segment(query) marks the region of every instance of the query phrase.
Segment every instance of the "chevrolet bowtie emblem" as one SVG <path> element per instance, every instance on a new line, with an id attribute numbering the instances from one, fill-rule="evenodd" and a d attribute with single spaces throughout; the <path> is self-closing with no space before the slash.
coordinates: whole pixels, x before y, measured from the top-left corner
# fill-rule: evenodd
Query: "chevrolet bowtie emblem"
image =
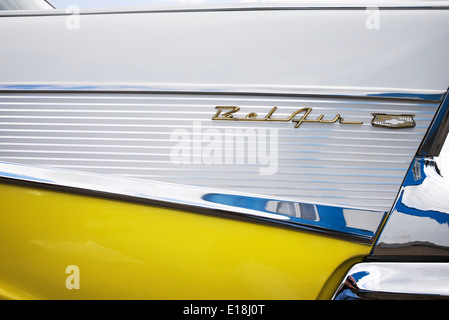
<path id="1" fill-rule="evenodd" d="M 414 120 L 414 115 L 409 114 L 405 114 L 397 115 L 389 114 L 371 113 L 374 117 L 371 123 L 373 126 L 396 129 L 397 128 L 413 128 L 416 124 Z"/>

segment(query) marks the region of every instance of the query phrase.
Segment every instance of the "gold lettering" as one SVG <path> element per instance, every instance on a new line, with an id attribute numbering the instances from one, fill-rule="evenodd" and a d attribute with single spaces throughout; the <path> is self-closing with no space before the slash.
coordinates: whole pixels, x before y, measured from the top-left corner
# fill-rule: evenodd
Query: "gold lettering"
<path id="1" fill-rule="evenodd" d="M 309 107 L 302 108 L 295 111 L 287 118 L 272 118 L 272 116 L 277 109 L 277 107 L 273 107 L 267 114 L 264 118 L 258 118 L 257 113 L 253 112 L 248 113 L 244 118 L 233 117 L 235 116 L 233 114 L 239 111 L 241 107 L 233 106 L 218 106 L 215 108 L 219 111 L 212 117 L 212 120 L 219 120 L 248 121 L 259 121 L 282 122 L 292 122 L 296 123 L 294 127 L 297 128 L 303 123 L 322 123 L 333 124 L 338 122 L 341 124 L 360 125 L 364 123 L 361 121 L 346 121 L 342 118 L 340 114 L 336 114 L 334 118 L 330 120 L 323 120 L 324 116 L 323 114 L 319 115 L 316 119 L 307 119 L 313 109 Z M 221 112 L 225 110 L 231 110 L 224 113 Z M 299 115 L 302 114 L 302 116 L 298 118 L 294 118 Z"/>
<path id="2" fill-rule="evenodd" d="M 234 106 L 218 106 L 214 109 L 218 109 L 217 113 L 216 113 L 212 119 L 213 120 L 234 120 L 233 116 L 233 112 L 234 113 L 240 110 L 240 107 Z M 222 117 L 219 117 L 224 108 L 225 111 L 227 109 L 231 109 L 232 110 L 222 114 Z"/>

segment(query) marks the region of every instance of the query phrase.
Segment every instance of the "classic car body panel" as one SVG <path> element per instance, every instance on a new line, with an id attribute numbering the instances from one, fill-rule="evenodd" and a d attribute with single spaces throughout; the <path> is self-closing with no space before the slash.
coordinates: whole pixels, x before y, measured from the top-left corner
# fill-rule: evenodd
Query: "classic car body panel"
<path id="1" fill-rule="evenodd" d="M 421 144 L 449 88 L 449 7 L 447 1 L 369 4 L 274 4 L 179 8 L 70 11 L 0 11 L 0 241 L 0 295 L 5 298 L 72 299 L 330 299 L 350 266 L 367 258 L 394 203 Z M 68 287 L 66 268 L 74 266 L 80 270 L 80 288 Z M 236 139 L 227 145 L 229 135 Z"/>
<path id="2" fill-rule="evenodd" d="M 348 266 L 369 253 L 369 246 L 317 235 L 280 228 L 163 208 L 82 196 L 27 187 L 2 184 L 0 195 L 2 203 L 1 225 L 3 226 L 0 235 L 2 244 L 0 271 L 0 283 L 15 289 L 20 298 L 45 299 L 252 299 L 316 299 L 321 293 L 324 298 L 329 298 Z M 80 290 L 68 290 L 65 285 L 66 277 L 65 268 L 70 265 L 78 265 L 80 272 Z M 330 289 L 324 285 L 331 280 Z M 336 278 L 330 279 L 336 269 Z M 8 291 L 3 296 L 13 295 Z"/>
<path id="3" fill-rule="evenodd" d="M 73 91 L 65 94 L 34 92 L 30 90 L 25 93 L 7 93 L 0 95 L 2 140 L 0 146 L 0 160 L 4 161 L 105 174 L 187 185 L 296 199 L 310 203 L 320 203 L 385 212 L 390 209 L 407 170 L 439 105 L 438 101 L 366 97 L 283 97 L 194 93 L 188 94 L 132 93 L 93 93 Z M 297 129 L 294 122 L 244 121 L 245 114 L 256 112 L 262 119 L 275 105 L 277 109 L 270 119 L 285 119 L 303 106 L 313 109 L 306 121 L 313 121 L 322 114 L 329 122 L 339 114 L 346 121 L 360 121 L 360 124 L 302 123 Z M 373 112 L 384 112 L 395 114 L 412 113 L 417 126 L 397 130 L 372 126 Z M 232 119 L 241 121 L 210 121 L 227 119 L 222 116 L 214 117 L 217 112 L 216 106 L 224 105 L 240 107 Z"/>
<path id="4" fill-rule="evenodd" d="M 212 84 L 233 86 L 240 85 L 286 87 L 336 87 L 392 89 L 433 90 L 446 91 L 449 78 L 449 68 L 445 62 L 448 48 L 449 26 L 446 9 L 431 8 L 413 9 L 378 6 L 380 17 L 378 30 L 367 28 L 366 23 L 369 13 L 363 3 L 357 9 L 325 8 L 310 8 L 300 5 L 259 7 L 252 5 L 242 6 L 238 9 L 216 9 L 157 11 L 118 11 L 114 14 L 102 14 L 100 10 L 77 15 L 60 10 L 49 13 L 23 14 L 15 12 L 0 12 L 1 40 L 3 44 L 0 49 L 2 53 L 0 82 L 54 84 L 77 83 L 83 86 L 90 84 L 163 84 L 211 87 Z M 66 23 L 79 17 L 79 28 L 67 28 Z M 30 47 L 36 52 L 29 56 Z M 27 41 L 15 41 L 26 37 Z"/>

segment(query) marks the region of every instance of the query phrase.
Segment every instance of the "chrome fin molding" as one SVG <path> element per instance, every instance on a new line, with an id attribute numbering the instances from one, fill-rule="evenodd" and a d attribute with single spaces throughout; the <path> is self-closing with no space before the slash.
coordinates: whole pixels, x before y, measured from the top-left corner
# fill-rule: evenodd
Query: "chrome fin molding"
<path id="1" fill-rule="evenodd" d="M 351 268 L 333 297 L 333 300 L 426 300 L 449 299 L 449 264 L 445 263 L 360 263 Z"/>
<path id="2" fill-rule="evenodd" d="M 446 95 L 418 152 L 408 171 L 393 207 L 374 247 L 364 263 L 357 264 L 351 268 L 333 296 L 333 300 L 430 300 L 449 299 L 449 171 L 449 142 L 447 142 L 449 109 L 449 99 Z"/>
<path id="3" fill-rule="evenodd" d="M 11 85 L 0 93 L 0 161 L 119 176 L 147 180 L 258 194 L 308 203 L 324 203 L 332 206 L 364 209 L 382 212 L 390 210 L 406 172 L 439 105 L 441 93 L 434 91 L 418 91 L 404 90 L 396 92 L 371 88 L 312 88 L 280 86 L 272 87 L 220 86 L 216 87 L 153 85 L 139 87 L 125 86 L 117 87 L 91 86 L 17 85 L 15 91 Z M 416 127 L 411 128 L 392 129 L 372 125 L 373 113 L 415 114 Z M 217 106 L 238 106 L 241 110 L 233 116 L 245 120 L 246 113 L 259 114 L 259 118 L 277 108 L 271 120 L 265 122 L 231 121 L 213 121 Z M 289 122 L 283 120 L 305 109 L 310 116 L 299 125 L 305 114 L 299 114 Z"/>
<path id="4" fill-rule="evenodd" d="M 374 261 L 449 261 L 449 144 L 447 137 L 449 126 L 449 98 L 446 96 L 416 156 L 409 169 L 387 221 L 368 259 Z"/>
<path id="5" fill-rule="evenodd" d="M 94 82 L 72 83 L 40 83 L 32 82 L 28 83 L 18 82 L 8 82 L 4 83 L 0 82 L 0 92 L 25 93 L 81 93 L 85 92 L 90 93 L 150 93 L 155 94 L 160 93 L 167 94 L 236 95 L 242 94 L 247 95 L 277 96 L 324 97 L 370 98 L 401 100 L 413 100 L 435 102 L 441 102 L 446 95 L 446 91 L 436 90 L 417 90 L 397 88 L 386 88 L 326 86 L 282 85 L 253 85 L 231 84 L 195 84 L 151 83 L 132 83 L 134 84 L 116 82 L 102 83 Z"/>
<path id="6" fill-rule="evenodd" d="M 275 86 L 222 86 L 211 87 L 200 85 L 180 86 L 164 84 L 107 85 L 95 84 L 38 84 L 10 83 L 0 85 L 0 128 L 4 134 L 0 142 L 0 176 L 3 182 L 16 183 L 162 206 L 195 212 L 248 220 L 272 225 L 316 232 L 365 244 L 372 244 L 392 204 L 409 165 L 445 93 L 428 90 L 387 90 L 376 88 L 354 88 Z M 172 130 L 186 130 L 196 122 L 203 121 L 205 130 L 247 132 L 242 130 L 274 130 L 279 138 L 279 168 L 275 175 L 262 175 L 249 161 L 226 167 L 223 163 L 204 166 L 192 163 L 174 165 L 169 161 Z M 244 122 L 229 122 L 211 121 L 217 106 L 224 102 L 228 105 L 239 104 L 246 112 L 255 111 L 264 115 L 275 103 L 279 108 L 275 117 L 285 117 L 304 105 L 314 110 L 311 121 L 296 129 L 289 124 L 275 122 L 251 124 Z M 372 112 L 403 114 L 417 114 L 417 127 L 393 130 L 371 126 Z M 330 119 L 341 113 L 347 121 L 360 121 L 358 125 L 319 123 L 320 113 Z"/>
<path id="7" fill-rule="evenodd" d="M 81 14 L 87 15 L 100 14 L 141 13 L 143 12 L 150 13 L 165 13 L 188 12 L 209 12 L 232 11 L 261 11 L 300 10 L 365 10 L 367 5 L 379 7 L 383 10 L 441 10 L 448 9 L 449 5 L 447 1 L 405 1 L 401 2 L 393 1 L 378 1 L 370 2 L 364 6 L 363 3 L 346 1 L 335 3 L 323 1 L 315 2 L 291 2 L 279 3 L 275 2 L 259 3 L 204 4 L 200 6 L 189 3 L 189 6 L 181 5 L 175 5 L 168 7 L 164 7 L 150 6 L 138 8 L 134 7 L 114 8 L 89 8 L 81 10 Z M 67 11 L 60 9 L 50 10 L 43 13 L 35 10 L 28 10 L 24 11 L 12 10 L 0 12 L 0 16 L 4 16 L 53 15 L 67 15 Z"/>
<path id="8" fill-rule="evenodd" d="M 353 208 L 348 208 L 316 204 L 302 203 L 284 199 L 270 198 L 254 195 L 231 193 L 227 191 L 209 189 L 158 182 L 154 182 L 104 175 L 9 163 L 0 162 L 0 177 L 7 183 L 29 183 L 34 186 L 81 194 L 106 197 L 140 203 L 169 207 L 187 211 L 239 219 L 248 219 L 253 222 L 259 222 L 271 225 L 316 232 L 365 244 L 371 243 L 386 212 L 382 212 Z"/>

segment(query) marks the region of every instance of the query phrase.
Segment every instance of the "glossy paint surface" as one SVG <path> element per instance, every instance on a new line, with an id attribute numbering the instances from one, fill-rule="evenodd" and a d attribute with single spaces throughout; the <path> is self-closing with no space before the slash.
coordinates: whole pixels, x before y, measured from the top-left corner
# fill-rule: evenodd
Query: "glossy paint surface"
<path id="1" fill-rule="evenodd" d="M 83 14 L 71 17 L 62 10 L 59 14 L 40 16 L 5 16 L 0 18 L 0 57 L 0 82 L 82 83 L 125 83 L 214 84 L 338 86 L 446 90 L 449 82 L 449 67 L 446 62 L 449 49 L 449 9 L 411 10 L 380 10 L 378 28 L 366 28 L 370 12 L 364 7 L 356 10 L 302 9 L 299 3 L 293 10 L 278 10 L 246 8 L 235 10 L 191 12 L 142 12 L 111 14 Z M 67 28 L 66 24 L 79 17 L 79 28 Z"/>
<path id="2" fill-rule="evenodd" d="M 2 206 L 0 217 L 0 241 L 2 245 L 0 252 L 0 293 L 4 298 L 73 299 L 95 298 L 144 299 L 306 299 L 329 298 L 351 263 L 361 260 L 369 251 L 371 247 L 315 235 L 243 222 L 160 208 L 9 185 L 2 184 L 0 188 L 0 199 Z M 65 283 L 68 275 L 64 272 L 69 265 L 79 266 L 80 289 L 67 290 Z"/>

